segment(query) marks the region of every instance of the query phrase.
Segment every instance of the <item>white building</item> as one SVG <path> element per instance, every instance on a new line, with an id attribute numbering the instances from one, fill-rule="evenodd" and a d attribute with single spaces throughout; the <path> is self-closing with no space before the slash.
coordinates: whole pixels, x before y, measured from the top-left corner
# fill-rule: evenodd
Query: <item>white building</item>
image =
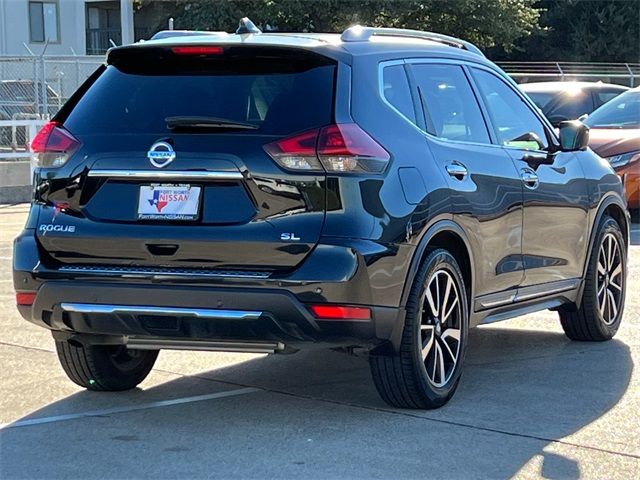
<path id="1" fill-rule="evenodd" d="M 133 0 L 114 0 L 110 1 L 92 0 L 0 0 L 0 55 L 27 55 L 31 52 L 39 56 L 46 47 L 45 55 L 68 55 L 103 54 L 111 45 L 111 40 L 118 45 L 135 42 Z"/>

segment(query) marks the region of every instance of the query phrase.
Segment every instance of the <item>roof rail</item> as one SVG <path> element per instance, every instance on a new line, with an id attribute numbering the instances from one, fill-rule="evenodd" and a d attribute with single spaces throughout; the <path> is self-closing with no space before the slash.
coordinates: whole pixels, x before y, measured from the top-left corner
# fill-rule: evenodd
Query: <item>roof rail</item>
<path id="1" fill-rule="evenodd" d="M 423 39 L 466 50 L 484 57 L 484 55 L 480 49 L 471 43 L 457 38 L 441 34 L 416 30 L 393 28 L 369 27 L 357 25 L 347 28 L 342 34 L 340 39 L 344 42 L 361 42 L 368 41 L 374 36 L 381 36 L 411 38 Z"/>
<path id="2" fill-rule="evenodd" d="M 207 31 L 185 30 L 164 30 L 156 33 L 152 36 L 150 40 L 155 40 L 168 38 L 188 36 L 213 35 L 228 35 L 228 33 L 223 31 Z"/>

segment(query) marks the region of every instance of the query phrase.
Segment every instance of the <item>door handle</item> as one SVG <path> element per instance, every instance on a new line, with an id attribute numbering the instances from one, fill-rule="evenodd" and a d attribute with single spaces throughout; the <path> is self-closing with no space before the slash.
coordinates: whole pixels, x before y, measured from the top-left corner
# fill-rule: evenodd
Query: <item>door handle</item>
<path id="1" fill-rule="evenodd" d="M 467 168 L 459 162 L 453 162 L 445 166 L 447 172 L 450 176 L 459 180 L 463 180 L 467 176 L 468 172 Z"/>
<path id="2" fill-rule="evenodd" d="M 529 169 L 522 169 L 520 175 L 522 180 L 525 186 L 526 187 L 532 190 L 537 188 L 539 184 L 539 178 L 537 174 L 533 170 Z"/>

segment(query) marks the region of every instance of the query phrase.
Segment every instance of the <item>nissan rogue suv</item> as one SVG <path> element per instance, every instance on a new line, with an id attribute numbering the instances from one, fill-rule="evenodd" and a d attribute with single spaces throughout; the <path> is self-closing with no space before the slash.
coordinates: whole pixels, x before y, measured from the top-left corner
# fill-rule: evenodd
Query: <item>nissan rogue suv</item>
<path id="1" fill-rule="evenodd" d="M 156 40 L 110 49 L 105 61 L 34 139 L 34 197 L 24 232 L 15 240 L 14 277 L 18 308 L 24 319 L 51 330 L 62 366 L 72 382 L 91 390 L 114 391 L 133 388 L 148 375 L 161 349 L 291 353 L 306 346 L 353 347 L 368 351 L 373 380 L 384 401 L 399 408 L 436 408 L 447 402 L 459 384 L 471 327 L 545 309 L 557 310 L 564 332 L 573 340 L 602 341 L 614 336 L 623 316 L 629 223 L 621 182 L 608 163 L 587 148 L 588 128 L 576 121 L 562 123 L 558 134 L 517 86 L 472 44 L 443 35 L 407 30 L 353 27 L 340 34 L 263 34 L 246 20 L 236 34 L 217 33 L 193 35 L 165 32 Z"/>

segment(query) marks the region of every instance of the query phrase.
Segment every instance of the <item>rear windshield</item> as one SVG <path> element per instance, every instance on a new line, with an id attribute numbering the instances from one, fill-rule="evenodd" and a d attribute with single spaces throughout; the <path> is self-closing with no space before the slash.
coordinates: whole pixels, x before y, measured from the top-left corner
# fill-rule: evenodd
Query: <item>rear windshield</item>
<path id="1" fill-rule="evenodd" d="M 335 64 L 327 60 L 264 57 L 243 55 L 244 58 L 185 59 L 163 58 L 153 62 L 133 61 L 108 66 L 70 111 L 64 122 L 66 128 L 74 134 L 168 133 L 165 118 L 185 116 L 218 118 L 255 125 L 257 130 L 233 130 L 234 134 L 262 134 L 283 135 L 328 124 L 332 122 Z M 218 133 L 208 129 L 205 133 Z"/>

